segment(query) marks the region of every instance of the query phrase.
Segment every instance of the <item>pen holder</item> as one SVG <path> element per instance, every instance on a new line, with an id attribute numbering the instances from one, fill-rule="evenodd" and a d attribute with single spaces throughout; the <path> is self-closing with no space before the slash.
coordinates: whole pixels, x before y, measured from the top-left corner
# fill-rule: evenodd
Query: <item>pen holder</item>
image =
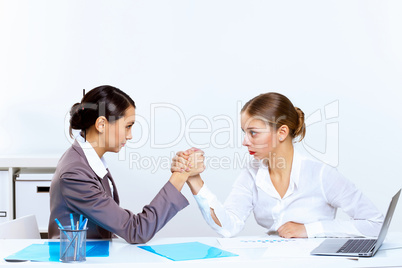
<path id="1" fill-rule="evenodd" d="M 63 229 L 60 229 L 60 262 L 82 262 L 86 260 L 86 237 L 88 229 L 76 230 L 72 230 L 70 226 L 68 226 Z"/>

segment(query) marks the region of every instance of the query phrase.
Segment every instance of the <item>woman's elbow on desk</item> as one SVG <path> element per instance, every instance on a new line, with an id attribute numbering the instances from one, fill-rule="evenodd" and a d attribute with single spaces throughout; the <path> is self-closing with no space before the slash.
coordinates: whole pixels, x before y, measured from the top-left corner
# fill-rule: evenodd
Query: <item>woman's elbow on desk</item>
<path id="1" fill-rule="evenodd" d="M 127 230 L 125 230 L 122 234 L 117 233 L 115 234 L 122 238 L 128 243 L 131 244 L 144 244 L 151 240 L 157 232 L 155 228 L 153 227 L 147 226 L 146 223 L 141 223 L 134 226 L 133 226 Z"/>

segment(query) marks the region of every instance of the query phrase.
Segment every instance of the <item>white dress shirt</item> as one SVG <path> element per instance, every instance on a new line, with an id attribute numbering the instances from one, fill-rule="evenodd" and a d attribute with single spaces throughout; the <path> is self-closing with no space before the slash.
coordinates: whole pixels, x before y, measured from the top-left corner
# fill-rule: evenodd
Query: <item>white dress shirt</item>
<path id="1" fill-rule="evenodd" d="M 369 200 L 348 180 L 335 169 L 325 164 L 305 157 L 295 151 L 292 164 L 289 187 L 282 199 L 271 182 L 268 167 L 260 161 L 253 159 L 249 164 L 240 174 L 234 184 L 231 192 L 223 205 L 209 189 L 205 183 L 198 194 L 194 196 L 206 221 L 216 232 L 225 237 L 230 237 L 235 235 L 243 229 L 246 220 L 252 211 L 258 224 L 267 228 L 268 232 L 277 231 L 280 226 L 290 221 L 305 224 L 308 237 L 342 237 L 365 236 L 377 236 L 381 227 L 383 216 Z M 335 220 L 337 208 L 340 208 L 352 218 L 349 220 Z M 213 209 L 222 226 L 218 226 L 211 217 L 210 208 Z"/>
<path id="2" fill-rule="evenodd" d="M 86 158 L 91 168 L 96 174 L 99 177 L 103 180 L 108 172 L 107 169 L 107 163 L 104 158 L 103 155 L 100 159 L 99 157 L 95 150 L 89 142 L 84 139 L 81 135 L 76 135 L 76 139 L 81 148 L 82 148 Z M 109 185 L 111 190 L 112 198 L 113 196 L 113 186 L 110 180 L 108 180 Z"/>

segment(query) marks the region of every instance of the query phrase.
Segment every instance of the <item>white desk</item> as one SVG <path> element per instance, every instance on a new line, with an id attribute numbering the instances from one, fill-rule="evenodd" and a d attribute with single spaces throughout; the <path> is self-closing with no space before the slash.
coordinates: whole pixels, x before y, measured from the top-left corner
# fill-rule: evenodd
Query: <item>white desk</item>
<path id="1" fill-rule="evenodd" d="M 188 267 L 195 268 L 200 267 L 204 268 L 219 267 L 262 267 L 266 268 L 279 267 L 324 267 L 328 268 L 351 267 L 402 267 L 402 248 L 385 250 L 380 249 L 374 257 L 368 258 L 360 258 L 357 260 L 351 260 L 347 258 L 333 257 L 310 256 L 309 254 L 292 256 L 292 252 L 283 252 L 277 257 L 267 255 L 268 248 L 257 248 L 253 249 L 247 248 L 240 249 L 230 248 L 223 248 L 223 249 L 240 255 L 236 257 L 230 257 L 176 262 L 149 252 L 127 243 L 121 239 L 113 239 L 110 244 L 109 253 L 109 257 L 88 257 L 86 262 L 82 263 L 74 264 L 74 267 L 116 267 L 116 263 L 119 267 L 159 267 Z M 34 243 L 43 243 L 50 240 L 0 240 L 0 267 L 50 266 L 73 265 L 53 262 L 32 262 L 10 263 L 4 261 L 4 258 Z M 150 245 L 190 242 L 196 241 L 216 247 L 222 248 L 215 237 L 183 237 L 179 238 L 166 238 L 154 239 L 146 244 Z M 396 243 L 402 244 L 402 233 L 390 233 L 382 246 L 392 246 Z M 305 243 L 310 247 L 316 245 L 322 241 L 322 239 L 310 239 Z"/>

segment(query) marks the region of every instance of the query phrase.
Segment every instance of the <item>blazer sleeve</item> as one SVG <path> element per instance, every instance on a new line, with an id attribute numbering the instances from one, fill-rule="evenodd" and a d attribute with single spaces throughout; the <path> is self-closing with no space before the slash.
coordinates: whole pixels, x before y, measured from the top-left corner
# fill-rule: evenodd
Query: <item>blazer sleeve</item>
<path id="1" fill-rule="evenodd" d="M 149 205 L 144 206 L 143 211 L 137 214 L 122 208 L 115 202 L 111 196 L 108 196 L 102 188 L 101 182 L 96 178 L 89 177 L 88 174 L 76 173 L 66 173 L 61 176 L 60 181 L 61 193 L 68 207 L 73 210 L 79 212 L 87 217 L 91 221 L 103 228 L 123 238 L 129 243 L 145 243 L 151 239 L 174 215 L 189 204 L 186 198 L 169 182 L 165 184 Z"/>

